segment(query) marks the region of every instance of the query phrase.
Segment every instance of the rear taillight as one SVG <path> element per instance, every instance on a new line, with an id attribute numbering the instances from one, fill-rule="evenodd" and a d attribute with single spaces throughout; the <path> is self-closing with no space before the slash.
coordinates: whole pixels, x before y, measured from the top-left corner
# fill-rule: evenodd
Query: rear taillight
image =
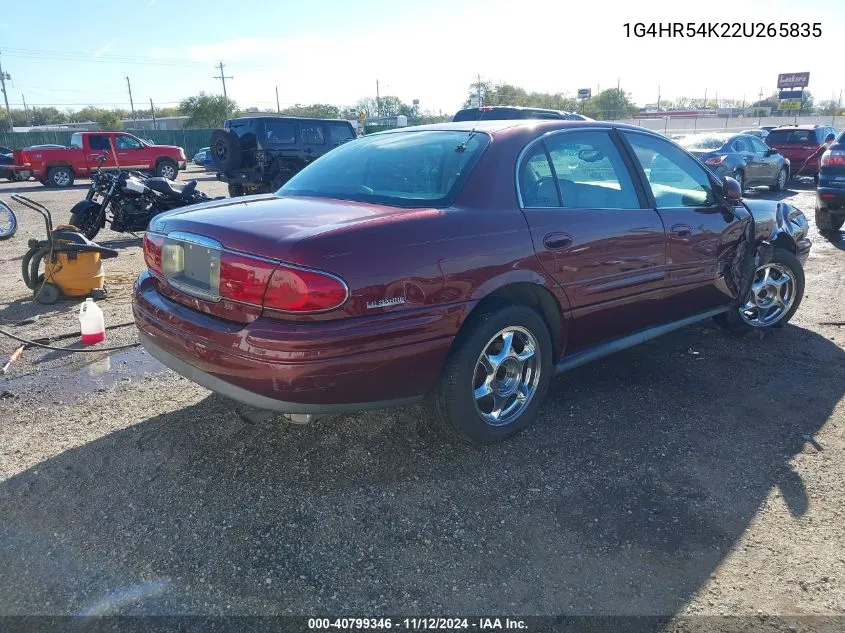
<path id="1" fill-rule="evenodd" d="M 845 166 L 845 151 L 837 150 L 828 150 L 821 156 L 820 163 L 820 167 L 833 166 Z"/>
<path id="2" fill-rule="evenodd" d="M 709 166 L 718 166 L 722 164 L 727 156 L 721 155 L 723 156 L 719 156 L 708 158 L 704 163 Z"/>
<path id="3" fill-rule="evenodd" d="M 341 306 L 348 298 L 348 288 L 341 279 L 333 275 L 314 270 L 281 264 L 273 273 L 262 304 L 267 308 L 288 312 L 302 313 L 327 311 Z"/>
<path id="4" fill-rule="evenodd" d="M 219 279 L 218 284 L 220 296 L 232 300 L 260 306 L 272 274 L 279 263 L 272 261 L 259 259 L 235 253 L 224 251 L 220 257 Z"/>
<path id="5" fill-rule="evenodd" d="M 161 255 L 162 255 L 162 247 L 166 236 L 159 234 L 148 232 L 144 233 L 143 248 L 145 261 L 148 268 L 159 275 L 163 275 Z"/>
<path id="6" fill-rule="evenodd" d="M 159 276 L 164 278 L 176 289 L 187 294 L 215 302 L 223 299 L 284 312 L 295 313 L 321 312 L 340 307 L 348 298 L 348 288 L 340 278 L 328 273 L 225 250 L 219 243 L 204 237 L 175 232 L 167 236 L 147 231 L 144 237 L 144 255 L 148 268 Z"/>

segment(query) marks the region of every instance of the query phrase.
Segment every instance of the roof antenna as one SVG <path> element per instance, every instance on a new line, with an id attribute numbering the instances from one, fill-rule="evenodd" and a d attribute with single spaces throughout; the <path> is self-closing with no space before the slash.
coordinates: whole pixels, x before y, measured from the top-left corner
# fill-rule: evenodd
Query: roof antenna
<path id="1" fill-rule="evenodd" d="M 461 143 L 457 146 L 455 151 L 460 153 L 464 152 L 467 148 L 467 144 L 475 134 L 478 123 L 480 123 L 485 113 L 493 110 L 493 106 L 479 106 L 479 115 L 474 124 L 466 139 Z"/>

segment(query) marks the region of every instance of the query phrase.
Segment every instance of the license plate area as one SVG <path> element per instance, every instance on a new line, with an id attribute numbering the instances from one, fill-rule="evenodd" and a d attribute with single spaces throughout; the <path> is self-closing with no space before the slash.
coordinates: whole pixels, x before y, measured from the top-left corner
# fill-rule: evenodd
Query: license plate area
<path id="1" fill-rule="evenodd" d="M 223 246 L 216 241 L 200 236 L 175 232 L 167 236 L 162 247 L 162 271 L 169 284 L 181 292 L 210 301 L 220 301 L 220 260 Z"/>

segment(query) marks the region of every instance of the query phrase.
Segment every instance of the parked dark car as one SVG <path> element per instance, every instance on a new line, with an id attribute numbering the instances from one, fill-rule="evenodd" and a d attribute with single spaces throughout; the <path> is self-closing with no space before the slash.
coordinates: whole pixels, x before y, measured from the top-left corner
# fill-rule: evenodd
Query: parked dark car
<path id="1" fill-rule="evenodd" d="M 265 116 L 235 118 L 225 121 L 222 129 L 215 130 L 211 138 L 211 155 L 220 180 L 228 183 L 229 195 L 233 197 L 248 194 L 268 193 L 276 190 L 307 165 L 332 149 L 355 138 L 355 129 L 349 121 L 344 120 Z"/>
<path id="2" fill-rule="evenodd" d="M 825 137 L 829 134 L 838 134 L 834 127 L 822 125 L 801 125 L 797 126 L 781 126 L 772 130 L 766 138 L 765 143 L 786 157 L 791 162 L 792 175 L 796 176 L 817 177 L 819 171 L 820 147 L 825 143 Z"/>
<path id="3" fill-rule="evenodd" d="M 608 123 L 487 121 L 422 126 L 374 134 L 346 144 L 301 171 L 275 194 L 201 204 L 155 217 L 144 239 L 147 268 L 135 285 L 133 308 L 140 339 L 149 353 L 179 373 L 215 391 L 260 408 L 284 412 L 300 422 L 321 414 L 380 407 L 428 397 L 439 420 L 458 435 L 483 444 L 499 441 L 528 426 L 541 406 L 552 375 L 711 316 L 732 330 L 767 330 L 787 323 L 799 306 L 805 285 L 802 264 L 809 251 L 806 219 L 797 208 L 769 200 L 742 201 L 736 181 L 720 181 L 691 155 L 661 135 L 636 127 Z"/>
<path id="4" fill-rule="evenodd" d="M 820 159 L 820 168 L 817 189 L 817 195 L 815 215 L 816 224 L 820 231 L 827 232 L 839 231 L 845 223 L 845 133 L 844 131 L 822 155 Z"/>
<path id="5" fill-rule="evenodd" d="M 482 120 L 507 120 L 530 119 L 547 119 L 583 121 L 592 121 L 589 117 L 577 113 L 551 109 L 509 106 L 487 106 L 479 108 L 466 108 L 459 111 L 453 116 L 453 122 L 462 122 Z"/>
<path id="6" fill-rule="evenodd" d="M 4 147 L 0 147 L 0 178 L 4 178 L 13 181 L 18 181 L 23 180 L 23 177 L 15 170 L 11 168 L 15 163 L 13 154 L 13 150 Z"/>
<path id="7" fill-rule="evenodd" d="M 683 137 L 678 143 L 703 162 L 722 179 L 726 176 L 732 177 L 739 183 L 742 190 L 752 187 L 767 186 L 776 191 L 783 190 L 789 180 L 790 162 L 783 156 L 756 137 L 746 134 L 731 134 L 700 134 Z"/>

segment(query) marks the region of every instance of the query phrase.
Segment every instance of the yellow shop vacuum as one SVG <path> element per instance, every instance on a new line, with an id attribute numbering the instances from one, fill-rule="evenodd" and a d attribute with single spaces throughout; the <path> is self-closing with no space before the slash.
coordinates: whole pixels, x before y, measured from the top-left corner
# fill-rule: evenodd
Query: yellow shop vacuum
<path id="1" fill-rule="evenodd" d="M 106 293 L 102 260 L 117 257 L 119 251 L 101 246 L 88 240 L 76 227 L 69 225 L 60 225 L 54 228 L 50 211 L 41 204 L 19 195 L 13 195 L 12 200 L 40 214 L 44 219 L 47 232 L 47 240 L 28 240 L 29 249 L 22 261 L 22 275 L 25 283 L 33 292 L 36 300 L 43 304 L 52 304 L 62 297 L 75 298 L 91 296 L 96 299 L 104 298 Z M 43 272 L 39 271 L 43 262 Z"/>

